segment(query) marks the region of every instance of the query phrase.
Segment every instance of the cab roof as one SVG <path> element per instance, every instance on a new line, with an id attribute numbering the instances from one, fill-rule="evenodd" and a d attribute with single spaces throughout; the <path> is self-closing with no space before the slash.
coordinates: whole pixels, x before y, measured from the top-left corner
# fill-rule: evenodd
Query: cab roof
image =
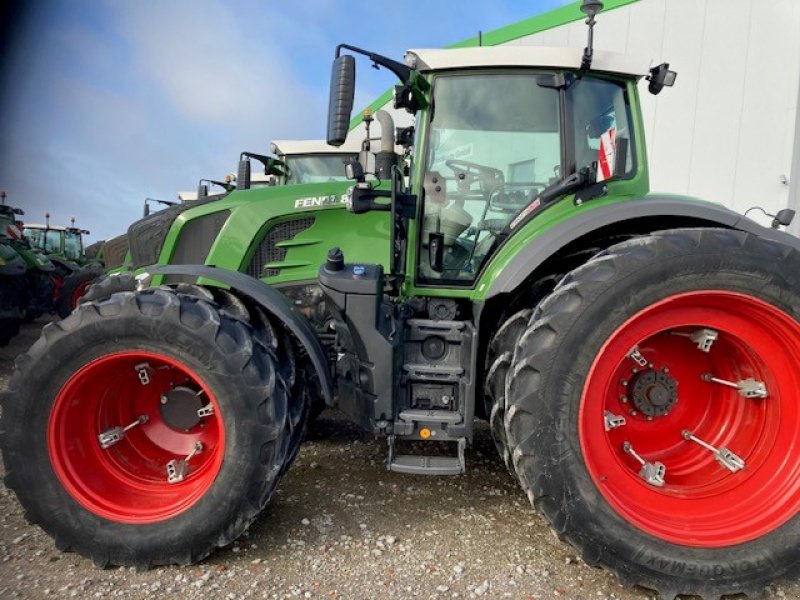
<path id="1" fill-rule="evenodd" d="M 306 154 L 335 154 L 356 153 L 360 151 L 361 147 L 361 141 L 354 138 L 349 138 L 342 146 L 336 147 L 328 145 L 325 140 L 273 140 L 271 149 L 273 153 L 282 156 L 288 156 Z"/>
<path id="2" fill-rule="evenodd" d="M 41 230 L 48 229 L 58 231 L 65 231 L 67 228 L 63 226 L 56 225 L 52 225 L 48 226 L 44 224 L 30 223 L 24 223 L 24 229 L 43 229 Z"/>
<path id="3" fill-rule="evenodd" d="M 500 46 L 448 49 L 413 49 L 406 52 L 406 64 L 422 72 L 443 70 L 496 67 L 524 67 L 580 69 L 583 53 L 583 48 L 562 48 L 539 46 L 522 46 L 504 45 Z M 640 57 L 599 50 L 594 50 L 591 71 L 612 73 L 641 78 L 649 73 L 651 60 Z"/>

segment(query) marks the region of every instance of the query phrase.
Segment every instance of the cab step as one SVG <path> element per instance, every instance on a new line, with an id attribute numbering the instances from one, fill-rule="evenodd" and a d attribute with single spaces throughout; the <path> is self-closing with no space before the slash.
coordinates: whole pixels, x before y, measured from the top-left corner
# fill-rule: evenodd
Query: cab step
<path id="1" fill-rule="evenodd" d="M 389 452 L 387 463 L 389 471 L 408 474 L 431 475 L 457 475 L 465 473 L 466 469 L 465 458 L 466 438 L 460 438 L 456 440 L 458 447 L 458 456 L 396 455 L 395 450 L 395 436 L 388 436 Z"/>

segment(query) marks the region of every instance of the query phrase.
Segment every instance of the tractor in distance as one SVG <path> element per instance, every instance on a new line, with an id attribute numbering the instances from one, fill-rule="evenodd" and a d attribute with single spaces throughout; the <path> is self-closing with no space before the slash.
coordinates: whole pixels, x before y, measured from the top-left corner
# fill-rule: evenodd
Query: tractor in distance
<path id="1" fill-rule="evenodd" d="M 25 213 L 22 209 L 12 207 L 6 204 L 7 193 L 3 190 L 0 194 L 0 347 L 7 345 L 11 338 L 18 333 L 20 322 L 25 318 L 27 298 L 27 278 L 28 266 L 24 257 L 18 251 L 16 242 L 20 236 L 17 226 L 17 217 Z"/>
<path id="2" fill-rule="evenodd" d="M 584 51 L 522 46 L 409 51 L 404 63 L 347 45 L 338 46 L 332 70 L 327 141 L 344 143 L 353 106 L 356 54 L 398 75 L 394 107 L 415 113 L 415 129 L 397 132 L 413 152 L 398 156 L 390 139 L 375 153 L 371 180 L 362 160 L 346 165 L 354 186 L 334 182 L 234 191 L 223 199 L 130 230 L 134 275 L 111 276 L 90 289 L 86 300 L 67 319 L 47 326 L 41 339 L 20 360 L 4 396 L 0 436 L 8 487 L 16 492 L 30 520 L 54 537 L 59 548 L 78 551 L 101 565 L 191 564 L 240 535 L 264 507 L 295 456 L 314 395 L 337 407 L 387 442 L 387 467 L 396 472 L 433 475 L 462 474 L 476 416 L 488 417 L 498 449 L 510 472 L 562 540 L 574 545 L 588 564 L 609 568 L 625 584 L 653 588 L 670 600 L 680 593 L 710 598 L 731 593 L 756 593 L 774 579 L 796 576 L 800 558 L 800 374 L 800 240 L 713 203 L 650 193 L 638 83 L 645 78 L 652 94 L 675 81 L 670 67 L 592 49 L 591 35 Z M 435 440 L 452 446 L 451 456 L 424 452 Z M 601 2 L 584 1 L 590 33 Z"/>
<path id="3" fill-rule="evenodd" d="M 45 254 L 55 267 L 53 278 L 55 287 L 54 294 L 54 311 L 62 318 L 68 315 L 77 305 L 79 299 L 90 285 L 104 272 L 102 265 L 97 259 L 88 259 L 84 252 L 83 235 L 89 235 L 91 231 L 75 227 L 75 218 L 71 217 L 70 227 L 50 225 L 50 212 L 45 215 L 45 224 L 25 224 L 23 234 L 33 247 L 38 249 Z"/>
<path id="4" fill-rule="evenodd" d="M 17 218 L 25 214 L 23 209 L 6 204 L 6 191 L 0 193 L 0 232 L 4 247 L 4 274 L 14 276 L 1 280 L 6 287 L 3 294 L 3 303 L 8 305 L 9 310 L 5 311 L 4 324 L 5 335 L 0 336 L 0 342 L 7 342 L 17 332 L 20 320 L 29 321 L 54 310 L 58 281 L 55 264 L 40 250 L 29 243 L 22 234 L 23 223 Z M 14 310 L 10 306 L 17 302 L 20 315 L 19 319 L 13 319 Z M 21 262 L 25 267 L 22 271 L 23 277 L 17 277 Z"/>

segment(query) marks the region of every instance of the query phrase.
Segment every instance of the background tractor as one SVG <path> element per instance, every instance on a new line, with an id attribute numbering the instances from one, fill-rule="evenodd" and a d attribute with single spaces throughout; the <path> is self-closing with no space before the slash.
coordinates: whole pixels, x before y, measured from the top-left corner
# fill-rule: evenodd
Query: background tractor
<path id="1" fill-rule="evenodd" d="M 151 221 L 165 221 L 170 224 L 177 214 L 193 208 L 198 201 L 203 204 L 223 198 L 233 190 L 257 189 L 304 183 L 340 181 L 346 180 L 342 163 L 357 157 L 361 144 L 350 142 L 341 147 L 332 147 L 323 140 L 282 140 L 272 142 L 270 148 L 272 156 L 246 152 L 241 153 L 239 165 L 239 182 L 229 175 L 224 181 L 201 179 L 196 192 L 178 192 L 179 202 L 145 199 L 145 219 L 151 215 L 148 203 L 156 202 L 166 205 L 169 211 L 159 217 L 153 217 Z M 102 251 L 106 267 L 110 271 L 128 270 L 133 264 L 128 242 L 128 232 L 106 242 Z M 256 160 L 262 164 L 263 172 L 252 172 L 250 160 Z M 209 194 L 211 186 L 219 187 L 224 191 L 214 194 Z M 150 226 L 136 222 L 134 226 L 145 229 Z M 171 260 L 168 255 L 163 261 Z"/>
<path id="2" fill-rule="evenodd" d="M 395 107 L 415 114 L 415 127 L 396 132 L 383 113 L 380 149 L 345 166 L 355 185 L 333 182 L 234 191 L 221 200 L 150 216 L 129 229 L 133 273 L 106 278 L 89 290 L 85 301 L 66 320 L 51 324 L 22 360 L 4 395 L 0 437 L 9 487 L 16 492 L 29 518 L 53 535 L 59 548 L 76 550 L 102 565 L 188 564 L 238 537 L 265 506 L 296 454 L 313 400 L 320 397 L 387 442 L 387 468 L 408 474 L 463 474 L 476 416 L 488 417 L 498 450 L 534 506 L 588 564 L 610 568 L 623 582 L 655 589 L 670 600 L 681 592 L 714 599 L 725 593 L 756 592 L 776 578 L 795 576 L 800 562 L 800 374 L 800 240 L 701 200 L 650 193 L 638 85 L 645 78 L 652 94 L 675 82 L 669 67 L 592 49 L 591 32 L 600 2 L 585 1 L 590 42 L 583 51 L 530 47 L 409 51 L 404 63 L 345 44 L 338 47 L 332 70 L 327 139 L 335 147 L 346 140 L 355 89 L 355 54 L 396 74 Z M 407 151 L 395 154 L 395 133 Z"/>
<path id="3" fill-rule="evenodd" d="M 75 227 L 75 218 L 71 217 L 71 225 L 67 227 L 50 224 L 50 214 L 46 213 L 45 224 L 24 224 L 23 235 L 32 247 L 44 253 L 54 266 L 53 278 L 54 284 L 54 310 L 62 318 L 66 316 L 77 306 L 77 302 L 92 282 L 104 272 L 102 264 L 96 257 L 92 258 L 87 257 L 84 251 L 83 236 L 90 235 L 89 231 Z"/>
<path id="4" fill-rule="evenodd" d="M 0 192 L 0 347 L 7 345 L 10 339 L 18 333 L 20 321 L 24 320 L 27 295 L 27 266 L 25 260 L 15 248 L 12 236 L 17 235 L 16 220 L 17 216 L 23 214 L 23 210 L 13 208 L 5 204 L 6 192 Z"/>
<path id="5" fill-rule="evenodd" d="M 21 229 L 22 223 L 17 219 L 25 214 L 22 209 L 12 207 L 6 204 L 6 192 L 0 192 L 0 239 L 4 247 L 4 265 L 2 282 L 5 288 L 2 294 L 5 307 L 3 320 L 5 333 L 0 338 L 0 342 L 7 341 L 17 332 L 20 320 L 32 320 L 53 310 L 57 291 L 56 267 L 44 253 L 33 247 L 22 235 Z M 15 312 L 19 312 L 19 318 L 14 317 Z"/>

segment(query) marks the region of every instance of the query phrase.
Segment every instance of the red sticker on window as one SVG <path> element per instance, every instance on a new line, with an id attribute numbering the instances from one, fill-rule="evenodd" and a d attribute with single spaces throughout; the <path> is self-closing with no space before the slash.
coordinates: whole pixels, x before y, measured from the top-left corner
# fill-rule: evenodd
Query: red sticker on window
<path id="1" fill-rule="evenodd" d="M 615 128 L 611 128 L 602 134 L 600 138 L 600 143 L 598 151 L 597 183 L 612 178 L 615 168 L 616 146 L 616 137 Z"/>

